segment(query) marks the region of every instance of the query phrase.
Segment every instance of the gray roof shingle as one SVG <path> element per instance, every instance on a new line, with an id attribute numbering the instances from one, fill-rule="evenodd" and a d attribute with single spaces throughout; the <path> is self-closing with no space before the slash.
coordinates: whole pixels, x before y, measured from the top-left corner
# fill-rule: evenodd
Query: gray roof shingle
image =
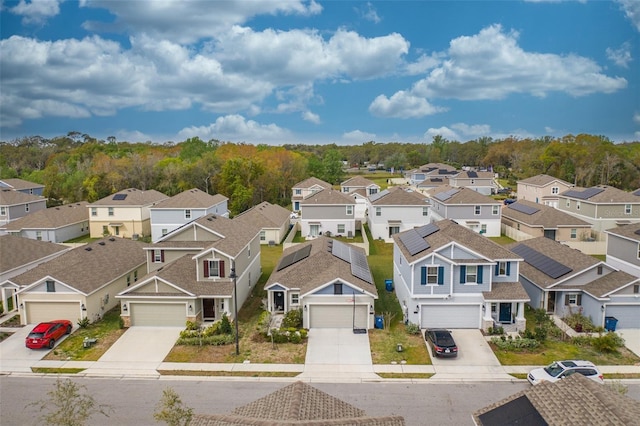
<path id="1" fill-rule="evenodd" d="M 561 227 L 591 227 L 591 224 L 553 207 L 521 199 L 515 203 L 505 206 L 502 210 L 502 216 L 527 225 L 531 227 L 541 227 L 547 229 Z M 516 210 L 518 204 L 538 209 L 538 211 L 529 215 L 520 211 Z"/>
<path id="2" fill-rule="evenodd" d="M 102 206 L 125 207 L 149 206 L 169 198 L 167 195 L 155 190 L 147 190 L 145 191 L 134 188 L 128 188 L 115 193 L 89 204 L 89 206 Z"/>
<path id="3" fill-rule="evenodd" d="M 429 198 L 423 194 L 403 187 L 391 187 L 386 190 L 381 192 L 379 196 L 375 200 L 371 202 L 372 205 L 381 206 L 429 206 Z"/>
<path id="4" fill-rule="evenodd" d="M 0 205 L 5 206 L 17 205 L 22 204 L 46 201 L 46 198 L 39 196 L 25 193 L 9 189 L 0 189 Z"/>
<path id="5" fill-rule="evenodd" d="M 3 273 L 39 260 L 60 252 L 71 249 L 68 247 L 50 242 L 39 241 L 11 235 L 1 235 L 0 240 L 0 272 Z"/>
<path id="6" fill-rule="evenodd" d="M 521 180 L 517 181 L 517 183 L 521 183 L 534 186 L 546 186 L 556 181 L 561 183 L 567 186 L 573 186 L 573 185 L 563 180 L 549 175 L 543 174 L 538 175 L 534 176 Z"/>
<path id="7" fill-rule="evenodd" d="M 635 223 L 631 224 L 624 225 L 609 229 L 605 232 L 626 238 L 631 240 L 640 242 L 640 223 Z"/>
<path id="8" fill-rule="evenodd" d="M 153 206 L 153 209 L 193 208 L 208 208 L 228 200 L 228 198 L 220 194 L 211 195 L 197 188 L 193 188 L 182 192 L 160 202 Z"/>
<path id="9" fill-rule="evenodd" d="M 302 200 L 300 204 L 304 206 L 305 205 L 352 205 L 356 202 L 350 197 L 344 193 L 337 190 L 329 189 L 323 189 L 313 194 L 308 196 Z"/>
<path id="10" fill-rule="evenodd" d="M 290 218 L 291 211 L 288 210 L 281 206 L 272 204 L 265 201 L 249 209 L 234 217 L 234 220 L 242 221 L 254 224 L 261 228 L 281 228 L 285 222 L 288 223 Z"/>
<path id="11" fill-rule="evenodd" d="M 55 229 L 85 221 L 89 222 L 89 213 L 87 209 L 87 201 L 79 202 L 45 209 L 34 212 L 8 223 L 4 228 L 8 231 L 19 231 L 25 229 Z"/>

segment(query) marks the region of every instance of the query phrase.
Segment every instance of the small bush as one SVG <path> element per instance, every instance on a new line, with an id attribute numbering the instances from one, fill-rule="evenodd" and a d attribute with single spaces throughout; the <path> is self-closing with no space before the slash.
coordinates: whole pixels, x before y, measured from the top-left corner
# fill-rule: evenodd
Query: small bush
<path id="1" fill-rule="evenodd" d="M 302 327 L 302 309 L 294 309 L 296 310 L 291 310 L 286 313 L 283 319 L 282 323 L 282 327 L 287 328 L 291 328 L 298 329 Z"/>
<path id="2" fill-rule="evenodd" d="M 186 330 L 198 330 L 199 328 L 199 326 L 197 322 L 191 321 L 186 321 Z"/>
<path id="3" fill-rule="evenodd" d="M 534 331 L 535 338 L 538 342 L 542 343 L 546 341 L 548 336 L 548 327 L 536 327 Z"/>
<path id="4" fill-rule="evenodd" d="M 487 331 L 488 334 L 491 335 L 503 335 L 504 333 L 504 328 L 501 326 L 497 326 L 499 327 L 489 327 Z"/>
<path id="5" fill-rule="evenodd" d="M 624 346 L 624 339 L 615 333 L 611 332 L 597 337 L 593 338 L 591 342 L 592 346 L 597 350 L 601 352 L 617 352 L 619 347 Z"/>
<path id="6" fill-rule="evenodd" d="M 297 332 L 295 332 L 290 335 L 290 342 L 296 344 L 300 344 L 302 341 L 302 339 L 299 333 Z"/>
<path id="7" fill-rule="evenodd" d="M 537 348 L 541 343 L 534 339 L 523 338 L 509 339 L 505 339 L 503 335 L 499 338 L 492 338 L 491 341 L 493 343 L 499 348 L 503 350 L 517 350 Z"/>
<path id="8" fill-rule="evenodd" d="M 421 334 L 421 331 L 419 325 L 414 323 L 407 323 L 405 327 L 407 333 L 411 335 L 417 335 Z"/>
<path id="9" fill-rule="evenodd" d="M 77 323 L 80 328 L 87 328 L 90 324 L 90 320 L 88 317 L 84 317 L 86 318 L 78 319 Z"/>
<path id="10" fill-rule="evenodd" d="M 235 335 L 224 335 L 204 336 L 200 337 L 196 336 L 182 337 L 182 332 L 180 337 L 176 343 L 177 345 L 192 346 L 204 345 L 219 346 L 235 343 Z"/>
<path id="11" fill-rule="evenodd" d="M 576 336 L 571 339 L 571 342 L 573 345 L 582 347 L 591 346 L 593 338 L 591 336 L 585 335 L 581 335 L 583 336 Z"/>
<path id="12" fill-rule="evenodd" d="M 297 330 L 293 329 L 293 331 L 289 330 L 282 329 L 278 330 L 271 330 L 271 338 L 274 343 L 292 343 L 297 344 L 302 343 L 303 340 L 307 338 L 307 331 L 303 329 L 304 330 Z"/>
<path id="13" fill-rule="evenodd" d="M 230 321 L 228 317 L 225 312 L 222 317 L 220 322 L 218 326 L 218 334 L 231 334 L 233 333 Z"/>

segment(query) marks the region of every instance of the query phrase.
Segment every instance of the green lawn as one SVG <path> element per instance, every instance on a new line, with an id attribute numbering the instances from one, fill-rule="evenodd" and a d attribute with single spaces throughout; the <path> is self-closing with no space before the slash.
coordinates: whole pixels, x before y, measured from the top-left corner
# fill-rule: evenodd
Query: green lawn
<path id="1" fill-rule="evenodd" d="M 514 240 L 504 235 L 499 236 L 501 237 L 487 237 L 491 240 L 501 245 L 505 245 L 516 242 L 516 240 Z"/>

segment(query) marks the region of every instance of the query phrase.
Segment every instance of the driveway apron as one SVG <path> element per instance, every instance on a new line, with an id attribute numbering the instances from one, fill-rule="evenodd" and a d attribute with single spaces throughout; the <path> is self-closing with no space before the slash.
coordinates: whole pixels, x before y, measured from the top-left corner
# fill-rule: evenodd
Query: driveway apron
<path id="1" fill-rule="evenodd" d="M 634 353 L 640 357 L 640 328 L 636 328 L 634 329 L 620 329 L 615 332 L 620 335 L 625 341 L 625 346 Z"/>
<path id="2" fill-rule="evenodd" d="M 373 371 L 372 361 L 368 334 L 354 334 L 352 329 L 320 328 L 310 330 L 308 336 L 307 350 L 304 371 L 297 377 L 320 381 L 326 380 L 337 381 L 361 380 L 363 378 L 380 378 Z"/>
<path id="3" fill-rule="evenodd" d="M 6 373 L 11 372 L 32 372 L 31 367 L 36 366 L 44 356 L 51 351 L 48 349 L 30 349 L 25 346 L 25 338 L 37 324 L 30 324 L 23 327 L 10 328 L 12 335 L 3 340 L 0 346 L 0 372 Z M 56 347 L 62 341 L 69 336 L 65 335 L 56 342 Z"/>

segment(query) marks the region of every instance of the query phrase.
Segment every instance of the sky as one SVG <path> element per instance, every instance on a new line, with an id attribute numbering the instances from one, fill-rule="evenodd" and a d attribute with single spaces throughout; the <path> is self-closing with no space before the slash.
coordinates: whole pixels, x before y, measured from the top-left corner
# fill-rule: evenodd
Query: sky
<path id="1" fill-rule="evenodd" d="M 640 141 L 640 0 L 582 1 L 541 0 L 463 1 L 180 0 L 0 0 L 0 140 L 8 141 L 25 136 L 56 137 L 75 131 L 100 139 L 136 142 L 180 142 L 192 137 L 249 144 L 317 144 L 358 145 L 368 142 L 430 143 L 437 134 L 451 141 L 467 142 L 484 136 L 492 139 L 554 137 L 584 133 L 606 136 L 614 142 Z"/>

